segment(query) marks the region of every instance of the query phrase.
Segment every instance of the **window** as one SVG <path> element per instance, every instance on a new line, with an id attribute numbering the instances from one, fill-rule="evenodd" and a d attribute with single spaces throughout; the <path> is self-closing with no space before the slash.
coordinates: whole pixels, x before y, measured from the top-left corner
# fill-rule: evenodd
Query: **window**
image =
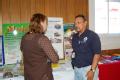
<path id="1" fill-rule="evenodd" d="M 120 33 L 120 0 L 95 0 L 95 32 L 100 33 Z"/>

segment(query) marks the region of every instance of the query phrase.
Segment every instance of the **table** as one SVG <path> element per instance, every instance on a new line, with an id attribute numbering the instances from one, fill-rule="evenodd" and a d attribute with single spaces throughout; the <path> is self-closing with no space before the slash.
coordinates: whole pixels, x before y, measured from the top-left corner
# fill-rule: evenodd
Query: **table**
<path id="1" fill-rule="evenodd" d="M 118 62 L 104 64 L 100 64 L 98 65 L 99 71 L 99 80 L 120 80 L 120 61 Z M 63 70 L 59 71 L 55 71 L 53 72 L 54 78 L 56 80 L 74 80 L 74 71 L 72 70 Z M 1 80 L 24 80 L 23 76 L 18 76 L 20 77 L 8 78 L 4 79 L 0 79 Z"/>
<path id="2" fill-rule="evenodd" d="M 53 72 L 54 78 L 54 80 L 74 80 L 74 71 L 72 70 L 68 70 L 64 71 L 57 71 Z M 17 76 L 19 77 L 7 78 L 2 79 L 4 78 L 0 78 L 0 80 L 24 80 L 24 77 L 22 76 Z"/>
<path id="3" fill-rule="evenodd" d="M 99 67 L 98 65 L 99 69 L 99 80 L 120 80 L 120 61 L 116 62 L 103 64 L 99 64 Z"/>

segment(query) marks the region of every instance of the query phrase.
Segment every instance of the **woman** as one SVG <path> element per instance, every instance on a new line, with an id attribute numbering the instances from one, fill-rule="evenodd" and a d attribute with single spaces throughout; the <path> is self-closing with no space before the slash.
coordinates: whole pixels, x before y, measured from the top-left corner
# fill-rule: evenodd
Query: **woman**
<path id="1" fill-rule="evenodd" d="M 53 63 L 57 63 L 58 61 L 58 56 L 54 49 L 53 48 L 51 42 L 49 40 L 44 34 L 47 29 L 47 17 L 45 15 L 38 13 L 36 14 L 34 14 L 31 19 L 30 22 L 29 28 L 29 32 L 24 35 L 21 41 L 21 45 L 20 48 L 23 54 L 24 70 L 24 74 L 25 80 L 53 80 L 53 78 L 51 66 L 51 62 Z"/>

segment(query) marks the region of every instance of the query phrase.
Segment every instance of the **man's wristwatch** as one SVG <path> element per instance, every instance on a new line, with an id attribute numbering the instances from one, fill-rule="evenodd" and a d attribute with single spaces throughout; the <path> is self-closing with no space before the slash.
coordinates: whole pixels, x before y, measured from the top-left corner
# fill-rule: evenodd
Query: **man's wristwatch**
<path id="1" fill-rule="evenodd" d="M 90 71 L 95 72 L 95 69 L 91 68 Z"/>

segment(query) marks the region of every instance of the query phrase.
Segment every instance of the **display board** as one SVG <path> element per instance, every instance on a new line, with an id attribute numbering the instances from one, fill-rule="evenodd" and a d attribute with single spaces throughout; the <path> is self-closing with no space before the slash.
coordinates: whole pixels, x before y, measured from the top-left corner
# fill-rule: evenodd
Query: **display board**
<path id="1" fill-rule="evenodd" d="M 2 35 L 2 25 L 0 23 L 0 35 Z"/>
<path id="2" fill-rule="evenodd" d="M 27 32 L 28 28 L 28 23 L 24 23 L 26 24 L 3 24 L 2 31 L 3 31 L 4 41 L 4 46 L 5 60 L 5 64 L 10 64 L 17 63 L 15 62 L 21 60 L 21 57 L 20 44 L 22 36 L 26 33 L 24 32 Z"/>
<path id="3" fill-rule="evenodd" d="M 30 24 L 26 23 L 22 23 L 24 24 L 3 24 L 2 27 L 3 25 L 2 29 L 4 38 L 4 44 L 5 60 L 5 64 L 13 64 L 20 60 L 21 60 L 20 42 L 22 37 L 28 30 L 28 25 Z M 51 41 L 52 44 L 54 48 L 58 54 L 59 55 L 59 59 L 64 59 L 63 43 L 63 37 L 64 33 L 63 24 L 63 19 L 61 18 L 48 18 L 48 28 L 46 34 Z"/>
<path id="4" fill-rule="evenodd" d="M 55 50 L 59 56 L 59 59 L 64 59 L 64 55 L 63 44 L 63 39 L 64 35 L 63 37 L 64 33 L 63 23 L 63 19 L 62 18 L 50 17 L 48 19 L 48 28 L 46 34 L 47 38 L 48 37 L 52 44 Z"/>

